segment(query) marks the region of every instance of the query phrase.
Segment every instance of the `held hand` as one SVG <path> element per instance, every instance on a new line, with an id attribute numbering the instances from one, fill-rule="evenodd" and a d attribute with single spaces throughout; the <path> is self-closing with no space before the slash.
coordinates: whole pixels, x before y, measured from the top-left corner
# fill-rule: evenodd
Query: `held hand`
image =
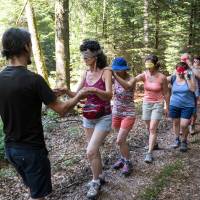
<path id="1" fill-rule="evenodd" d="M 106 67 L 103 69 L 108 70 L 112 71 L 112 67 L 110 66 Z"/>
<path id="2" fill-rule="evenodd" d="M 111 70 L 113 77 L 115 72 L 113 71 L 111 66 L 103 68 L 106 70 L 110 70 L 110 72 Z"/>
<path id="3" fill-rule="evenodd" d="M 89 92 L 87 88 L 85 87 L 86 88 L 82 88 L 77 94 L 78 98 L 81 99 L 85 99 L 89 94 Z"/>
<path id="4" fill-rule="evenodd" d="M 53 89 L 54 94 L 58 97 L 63 95 L 66 94 L 67 90 L 67 88 L 57 88 Z"/>

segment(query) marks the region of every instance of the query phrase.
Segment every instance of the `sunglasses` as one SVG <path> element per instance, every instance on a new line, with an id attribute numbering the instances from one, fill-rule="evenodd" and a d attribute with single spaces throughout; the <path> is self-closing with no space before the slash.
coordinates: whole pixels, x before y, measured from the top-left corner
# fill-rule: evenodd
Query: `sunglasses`
<path id="1" fill-rule="evenodd" d="M 94 58 L 96 56 L 83 56 L 83 59 L 86 60 Z"/>

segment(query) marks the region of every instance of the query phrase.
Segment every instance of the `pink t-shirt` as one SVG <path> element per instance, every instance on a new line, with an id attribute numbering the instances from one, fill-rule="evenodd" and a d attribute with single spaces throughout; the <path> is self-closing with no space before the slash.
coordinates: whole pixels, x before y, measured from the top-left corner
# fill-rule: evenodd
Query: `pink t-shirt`
<path id="1" fill-rule="evenodd" d="M 163 75 L 150 76 L 149 72 L 144 72 L 144 102 L 149 102 L 154 103 L 159 102 L 163 102 L 164 98 L 162 86 L 163 80 Z"/>

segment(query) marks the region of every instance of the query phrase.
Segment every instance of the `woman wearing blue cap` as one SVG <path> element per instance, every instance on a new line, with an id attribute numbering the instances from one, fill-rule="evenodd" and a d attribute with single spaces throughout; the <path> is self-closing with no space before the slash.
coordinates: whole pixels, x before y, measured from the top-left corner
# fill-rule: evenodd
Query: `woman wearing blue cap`
<path id="1" fill-rule="evenodd" d="M 150 163 L 152 163 L 153 159 L 152 151 L 157 147 L 156 146 L 157 133 L 156 132 L 159 122 L 162 118 L 163 113 L 164 109 L 164 99 L 166 103 L 166 114 L 168 113 L 169 103 L 169 98 L 168 85 L 166 76 L 159 72 L 159 70 L 160 64 L 159 64 L 157 56 L 153 55 L 148 55 L 145 59 L 145 64 L 146 70 L 141 74 L 140 74 L 134 78 L 130 79 L 128 82 L 123 79 L 115 73 L 114 74 L 115 79 L 126 89 L 132 89 L 137 81 L 143 81 L 144 83 L 144 91 L 143 106 L 143 110 L 142 117 L 146 124 L 147 129 L 149 133 L 149 144 L 148 151 L 145 157 L 145 162 Z"/>
<path id="2" fill-rule="evenodd" d="M 128 134 L 132 128 L 134 124 L 135 120 L 135 112 L 134 99 L 133 101 L 134 96 L 135 84 L 130 89 L 126 90 L 121 86 L 119 82 L 115 79 L 114 82 L 114 102 L 112 112 L 112 126 L 114 130 L 118 133 L 116 142 L 120 149 L 121 157 L 113 166 L 114 169 L 118 169 L 122 168 L 122 174 L 127 175 L 131 174 L 132 168 L 132 164 L 130 160 L 129 159 L 129 150 L 128 145 L 126 141 Z M 121 57 L 120 57 L 113 59 L 112 66 L 112 70 L 122 79 L 126 81 L 130 81 L 130 77 L 127 71 L 127 70 L 131 69 L 127 66 L 127 63 L 125 59 Z"/>

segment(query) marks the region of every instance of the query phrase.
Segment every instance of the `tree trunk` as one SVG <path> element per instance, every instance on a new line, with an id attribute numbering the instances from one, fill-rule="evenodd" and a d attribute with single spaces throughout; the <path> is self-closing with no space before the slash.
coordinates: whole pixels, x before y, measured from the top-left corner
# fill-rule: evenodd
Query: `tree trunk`
<path id="1" fill-rule="evenodd" d="M 29 31 L 31 34 L 32 46 L 33 54 L 37 70 L 38 74 L 42 75 L 49 85 L 48 79 L 48 75 L 46 66 L 43 55 L 39 40 L 38 32 L 37 31 L 36 20 L 34 10 L 32 6 L 31 0 L 30 0 L 27 2 L 26 9 L 26 13 L 28 25 Z"/>
<path id="2" fill-rule="evenodd" d="M 149 30 L 148 17 L 148 9 L 149 5 L 148 0 L 144 0 L 144 41 L 145 47 L 148 47 L 149 39 L 149 31 L 148 28 Z"/>
<path id="3" fill-rule="evenodd" d="M 69 0 L 56 0 L 55 3 L 55 27 L 56 31 L 55 36 L 55 45 L 56 51 L 55 49 L 56 63 L 57 85 L 57 86 L 61 86 L 66 85 L 70 88 L 70 60 L 69 41 Z"/>
<path id="4" fill-rule="evenodd" d="M 194 17 L 195 8 L 194 5 L 195 7 L 193 0 L 191 2 L 190 16 L 189 25 L 189 31 L 188 44 L 189 46 L 193 45 L 194 37 L 194 19 L 195 15 Z"/>
<path id="5" fill-rule="evenodd" d="M 106 25 L 107 21 L 106 17 L 106 13 L 107 9 L 106 11 L 107 1 L 105 0 L 103 0 L 103 17 L 102 24 L 103 22 L 102 27 L 102 37 L 105 38 L 107 37 L 107 23 Z"/>
<path id="6" fill-rule="evenodd" d="M 160 12 L 159 7 L 159 3 L 160 2 L 156 1 L 156 10 L 155 8 L 156 11 L 155 16 L 156 14 L 156 18 L 155 21 L 156 19 L 155 28 L 155 49 L 158 49 L 159 45 L 159 37 L 160 23 L 160 13 L 159 15 Z"/>

